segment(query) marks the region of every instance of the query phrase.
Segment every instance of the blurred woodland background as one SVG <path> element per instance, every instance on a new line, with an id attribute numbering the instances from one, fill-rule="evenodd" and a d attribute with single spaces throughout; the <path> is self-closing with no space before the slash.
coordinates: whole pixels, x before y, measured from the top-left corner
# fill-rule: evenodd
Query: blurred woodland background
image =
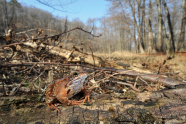
<path id="1" fill-rule="evenodd" d="M 73 43 L 77 45 L 84 44 L 85 51 L 88 50 L 88 44 L 92 44 L 94 52 L 105 53 L 111 53 L 116 51 L 120 52 L 125 51 L 129 51 L 135 53 L 144 53 L 169 52 L 185 51 L 186 49 L 185 31 L 186 17 L 186 4 L 185 0 L 108 0 L 108 10 L 107 15 L 100 18 L 91 18 L 85 23 L 82 22 L 80 18 L 76 18 L 71 21 L 68 20 L 68 18 L 55 17 L 50 13 L 43 10 L 39 8 L 24 6 L 16 0 L 0 0 L 0 35 L 4 35 L 9 28 L 13 29 L 14 33 L 19 32 L 26 31 L 32 29 L 39 28 L 43 30 L 45 35 L 52 35 L 60 33 L 64 31 L 66 26 L 67 30 L 72 29 L 76 27 L 80 27 L 87 31 L 91 31 L 94 35 L 102 34 L 102 36 L 97 38 L 79 30 L 71 31 L 67 40 L 65 40 L 64 46 L 69 43 Z M 32 31 L 28 33 L 28 37 L 33 36 L 38 33 Z M 47 5 L 43 0 L 37 0 L 43 4 Z M 96 26 L 98 22 L 100 26 Z M 67 19 L 67 26 L 65 23 Z"/>

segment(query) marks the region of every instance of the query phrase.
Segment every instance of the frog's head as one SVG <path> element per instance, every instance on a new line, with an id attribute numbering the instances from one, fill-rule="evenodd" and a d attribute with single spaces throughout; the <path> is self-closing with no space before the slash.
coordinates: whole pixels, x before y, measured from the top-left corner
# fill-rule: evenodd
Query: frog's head
<path id="1" fill-rule="evenodd" d="M 67 91 L 68 97 L 70 97 L 76 94 L 81 91 L 82 88 L 83 90 L 84 85 L 83 85 L 85 81 L 86 77 L 87 79 L 88 74 L 84 71 L 79 71 L 74 73 L 75 77 L 67 83 L 66 83 L 65 87 L 67 88 L 65 89 L 69 89 Z"/>

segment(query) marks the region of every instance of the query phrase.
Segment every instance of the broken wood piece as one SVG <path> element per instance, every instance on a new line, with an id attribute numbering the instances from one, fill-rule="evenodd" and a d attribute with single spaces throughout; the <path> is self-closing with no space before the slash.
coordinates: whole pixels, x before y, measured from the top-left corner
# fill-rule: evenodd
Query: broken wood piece
<path id="1" fill-rule="evenodd" d="M 119 74 L 130 76 L 136 76 L 134 77 L 138 76 L 144 80 L 147 81 L 154 83 L 157 83 L 160 79 L 159 80 L 159 75 L 155 74 L 149 74 L 141 73 L 139 74 L 138 72 L 130 70 L 124 69 L 119 69 L 115 71 L 119 73 L 121 73 Z M 186 84 L 185 82 L 173 79 L 168 77 L 163 77 L 162 75 L 161 79 L 161 83 L 165 86 L 170 88 L 174 88 L 176 85 Z"/>
<path id="2" fill-rule="evenodd" d="M 142 91 L 138 89 L 131 84 L 124 82 L 115 82 L 118 84 L 125 85 L 130 87 L 134 90 L 138 92 L 140 92 Z M 105 80 L 108 81 L 110 80 Z"/>
<path id="3" fill-rule="evenodd" d="M 93 60 L 92 55 L 86 54 L 84 54 L 80 52 L 76 51 L 72 52 L 72 51 L 61 48 L 57 46 L 44 45 L 42 42 L 40 45 L 38 45 L 34 42 L 30 42 L 32 41 L 24 43 L 21 45 L 25 45 L 30 47 L 36 49 L 40 47 L 45 48 L 49 54 L 51 54 L 63 57 L 67 59 L 68 59 L 69 62 L 80 62 L 84 61 L 82 62 L 87 63 L 93 65 L 94 65 L 94 61 L 95 61 L 95 66 L 100 67 L 101 67 L 101 66 L 103 62 L 103 60 L 101 58 L 94 56 L 94 60 Z M 20 44 L 20 46 L 15 49 L 22 51 L 23 52 L 28 52 L 24 50 L 21 46 Z M 74 54 L 74 55 L 72 58 L 71 55 Z M 26 49 L 31 49 L 29 48 L 28 48 Z"/>
<path id="4" fill-rule="evenodd" d="M 117 84 L 119 84 L 129 86 L 134 90 L 138 92 L 140 92 L 142 91 L 136 88 L 131 84 L 130 84 L 123 82 L 117 82 Z"/>
<path id="5" fill-rule="evenodd" d="M 176 99 L 181 100 L 179 99 L 183 100 L 186 99 L 186 94 L 185 96 L 186 92 L 186 86 L 182 86 L 184 87 L 174 89 L 170 89 L 157 91 L 153 92 L 152 93 L 149 98 L 152 100 L 154 100 L 164 97 L 173 98 L 171 99 Z"/>

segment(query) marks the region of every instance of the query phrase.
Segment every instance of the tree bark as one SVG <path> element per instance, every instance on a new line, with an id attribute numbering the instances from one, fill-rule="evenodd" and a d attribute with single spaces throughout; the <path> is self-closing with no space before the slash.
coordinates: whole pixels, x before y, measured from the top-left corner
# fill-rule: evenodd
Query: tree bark
<path id="1" fill-rule="evenodd" d="M 145 16 L 145 0 L 143 0 L 142 16 L 141 25 L 142 32 L 143 42 L 146 43 L 145 38 L 145 24 L 144 20 Z M 145 48 L 145 45 L 144 46 Z"/>
<path id="2" fill-rule="evenodd" d="M 162 45 L 163 47 L 162 34 L 162 26 L 161 19 L 162 21 L 161 8 L 161 0 L 157 0 L 158 14 L 158 39 L 157 48 L 159 52 L 162 52 L 163 50 Z"/>
<path id="3" fill-rule="evenodd" d="M 6 0 L 3 0 L 3 4 L 5 5 L 2 5 L 3 9 L 4 17 L 4 24 L 5 30 L 8 29 L 8 15 L 7 8 L 7 4 Z"/>
<path id="4" fill-rule="evenodd" d="M 165 10 L 167 17 L 168 24 L 169 28 L 169 30 L 171 37 L 172 42 L 171 43 L 171 51 L 170 49 L 171 53 L 172 54 L 174 54 L 175 50 L 175 46 L 174 37 L 173 29 L 172 25 L 169 11 L 167 6 L 165 0 L 162 0 Z M 172 55 L 170 55 L 172 56 L 174 55 Z"/>
<path id="5" fill-rule="evenodd" d="M 182 3 L 182 12 L 181 27 L 181 31 L 179 35 L 179 39 L 177 45 L 176 51 L 180 51 L 179 50 L 184 47 L 185 32 L 186 18 L 186 0 L 183 0 Z"/>
<path id="6" fill-rule="evenodd" d="M 152 45 L 153 41 L 153 34 L 151 25 L 150 18 L 148 23 L 146 18 L 144 18 L 146 24 L 148 28 L 149 33 L 149 37 L 148 48 L 148 53 L 152 53 L 152 49 L 153 49 Z"/>
<path id="7" fill-rule="evenodd" d="M 139 0 L 138 1 L 138 25 L 135 17 L 135 14 L 134 9 L 131 3 L 131 1 L 129 1 L 129 4 L 131 8 L 133 14 L 134 22 L 135 26 L 137 27 L 138 37 L 139 49 L 141 53 L 145 53 L 143 42 L 141 31 L 140 20 L 140 6 L 141 8 Z"/>
<path id="8" fill-rule="evenodd" d="M 130 29 L 131 29 L 129 25 L 129 23 L 125 23 L 127 24 L 127 28 L 129 29 L 126 31 L 130 34 L 135 46 L 135 53 L 139 52 L 138 51 L 137 46 L 136 36 L 135 35 L 137 34 L 135 33 L 136 29 L 135 31 L 136 26 L 134 24 L 134 36 L 133 34 L 134 37 L 132 37 L 132 34 Z M 123 14 L 122 13 L 124 21 L 127 22 L 126 16 L 125 16 L 122 3 L 121 2 L 120 0 L 119 3 L 120 7 L 121 6 Z M 134 11 L 134 16 L 135 14 L 135 9 Z"/>
<path id="9" fill-rule="evenodd" d="M 124 34 L 123 23 L 121 21 L 120 26 L 121 26 L 120 33 L 120 41 L 121 47 L 121 51 L 125 50 L 124 36 Z"/>
<path id="10" fill-rule="evenodd" d="M 173 58 L 174 56 L 174 50 L 172 44 L 167 35 L 164 21 L 163 19 L 161 20 L 163 32 L 164 38 L 167 48 L 167 53 L 168 57 Z"/>
<path id="11" fill-rule="evenodd" d="M 148 53 L 152 53 L 153 46 L 151 45 L 155 43 L 153 43 L 154 41 L 154 39 L 152 29 L 152 22 L 151 24 L 152 18 L 152 9 L 151 0 L 149 0 L 149 18 L 148 23 L 146 18 L 144 18 L 145 20 L 145 22 L 148 28 L 149 32 L 149 36 L 148 49 Z M 155 46 L 154 45 L 154 47 L 155 47 Z"/>

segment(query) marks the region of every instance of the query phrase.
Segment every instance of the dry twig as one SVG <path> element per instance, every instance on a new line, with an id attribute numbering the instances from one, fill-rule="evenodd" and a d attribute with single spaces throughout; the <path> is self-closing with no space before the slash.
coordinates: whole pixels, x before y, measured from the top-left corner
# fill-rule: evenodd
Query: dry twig
<path id="1" fill-rule="evenodd" d="M 26 80 L 22 81 L 15 91 L 16 92 L 14 92 L 11 94 L 9 95 L 14 95 L 18 90 L 25 81 Z M 27 74 L 29 74 L 34 67 L 37 65 L 35 63 L 27 73 L 25 76 L 24 79 L 28 76 Z"/>

